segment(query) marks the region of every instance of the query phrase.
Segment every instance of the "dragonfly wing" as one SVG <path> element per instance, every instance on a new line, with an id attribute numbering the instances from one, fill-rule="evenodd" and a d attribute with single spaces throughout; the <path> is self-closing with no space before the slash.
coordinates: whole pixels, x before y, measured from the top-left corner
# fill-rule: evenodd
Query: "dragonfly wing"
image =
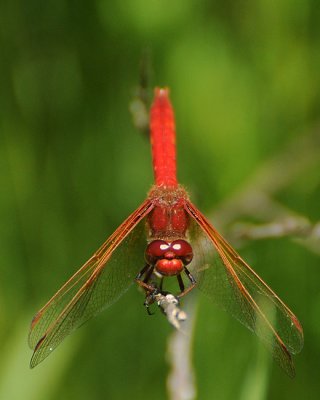
<path id="1" fill-rule="evenodd" d="M 186 211 L 191 215 L 193 222 L 190 230 L 191 240 L 195 255 L 191 265 L 190 269 L 196 280 L 199 288 L 203 292 L 217 304 L 230 313 L 249 329 L 257 334 L 271 351 L 278 364 L 292 377 L 294 376 L 294 367 L 291 355 L 299 352 L 303 346 L 303 330 L 297 318 L 272 290 L 262 280 L 221 236 L 210 223 L 192 203 L 186 202 Z"/>
<path id="2" fill-rule="evenodd" d="M 153 208 L 152 202 L 146 200 L 139 208 L 128 217 L 100 248 L 62 287 L 36 315 L 32 322 L 29 337 L 29 345 L 34 351 L 30 365 L 34 367 L 50 354 L 62 341 L 69 334 L 89 319 L 116 301 L 129 287 L 144 263 L 143 255 L 146 244 L 145 233 L 145 217 Z"/>

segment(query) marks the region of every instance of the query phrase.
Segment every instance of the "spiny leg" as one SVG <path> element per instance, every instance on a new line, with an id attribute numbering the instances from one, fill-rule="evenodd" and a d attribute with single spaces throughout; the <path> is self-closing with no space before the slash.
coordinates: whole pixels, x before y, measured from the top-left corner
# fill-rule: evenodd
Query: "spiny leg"
<path id="1" fill-rule="evenodd" d="M 183 293 L 185 289 L 185 286 L 182 278 L 180 274 L 178 274 L 177 277 L 178 282 L 181 293 Z"/>
<path id="2" fill-rule="evenodd" d="M 146 265 L 138 274 L 135 279 L 136 283 L 144 289 L 147 293 L 147 294 L 153 292 L 155 289 L 156 288 L 152 285 L 148 284 L 148 282 L 153 272 L 154 267 L 148 264 L 146 264 Z M 145 277 L 142 281 L 142 278 L 145 273 Z"/>
<path id="3" fill-rule="evenodd" d="M 193 288 L 196 284 L 197 283 L 194 277 L 186 267 L 184 267 L 184 271 L 190 281 L 192 285 Z"/>
<path id="4" fill-rule="evenodd" d="M 147 270 L 148 272 L 148 270 L 151 266 L 148 264 L 146 264 L 140 271 L 137 275 L 135 279 L 137 280 L 141 280 L 142 277 Z"/>
<path id="5" fill-rule="evenodd" d="M 145 278 L 143 280 L 144 283 L 148 284 L 148 283 L 150 279 L 154 269 L 153 266 L 150 266 L 146 273 Z"/>
<path id="6" fill-rule="evenodd" d="M 150 292 L 146 292 L 146 297 L 144 303 L 144 305 L 146 308 L 148 315 L 153 315 L 154 313 L 150 311 L 150 307 L 155 301 L 155 296 L 158 292 L 157 288 L 156 290 L 155 288 L 154 291 Z"/>
<path id="7" fill-rule="evenodd" d="M 190 272 L 186 267 L 184 267 L 184 271 L 191 283 L 191 285 L 187 288 L 185 290 L 184 284 L 180 275 L 180 274 L 177 276 L 179 283 L 180 290 L 182 290 L 180 294 L 177 297 L 179 298 L 185 295 L 193 289 L 196 285 L 196 281 L 192 274 Z M 182 286 L 180 286 L 180 281 L 181 280 L 182 282 Z M 180 278 L 181 279 L 179 281 L 179 276 Z"/>

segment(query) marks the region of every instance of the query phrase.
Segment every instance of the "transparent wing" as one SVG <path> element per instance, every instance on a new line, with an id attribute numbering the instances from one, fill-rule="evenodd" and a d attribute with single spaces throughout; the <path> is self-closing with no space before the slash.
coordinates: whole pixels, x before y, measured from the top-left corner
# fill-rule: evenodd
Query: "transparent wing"
<path id="1" fill-rule="evenodd" d="M 292 377 L 295 373 L 291 355 L 299 352 L 303 346 L 303 330 L 297 318 L 272 290 L 262 280 L 221 236 L 210 223 L 192 203 L 188 202 L 185 207 L 187 212 L 191 215 L 193 221 L 190 232 L 194 254 L 194 258 L 189 268 L 197 281 L 197 286 L 212 300 L 231 314 L 249 329 L 257 334 L 271 351 L 278 364 Z"/>
<path id="2" fill-rule="evenodd" d="M 131 214 L 107 240 L 101 247 L 62 287 L 35 316 L 32 321 L 29 336 L 29 346 L 35 350 L 29 366 L 34 367 L 50 354 L 62 341 L 70 333 L 118 299 L 128 288 L 143 265 L 146 242 L 145 227 L 145 216 L 152 210 L 153 204 L 147 199 L 136 211 Z"/>

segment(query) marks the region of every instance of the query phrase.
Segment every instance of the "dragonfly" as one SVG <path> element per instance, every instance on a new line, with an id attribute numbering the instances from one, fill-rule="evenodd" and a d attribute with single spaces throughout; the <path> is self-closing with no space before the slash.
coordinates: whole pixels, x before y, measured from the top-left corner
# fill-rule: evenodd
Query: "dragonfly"
<path id="1" fill-rule="evenodd" d="M 71 333 L 88 320 L 116 301 L 135 282 L 144 292 L 149 306 L 156 294 L 166 293 L 164 287 L 170 279 L 176 288 L 176 298 L 180 299 L 196 287 L 215 303 L 229 313 L 258 336 L 270 351 L 276 361 L 291 378 L 295 375 L 294 365 L 292 355 L 300 352 L 303 346 L 303 329 L 297 318 L 278 296 L 254 271 L 219 233 L 209 221 L 190 200 L 186 189 L 178 183 L 176 167 L 176 144 L 175 119 L 168 88 L 155 88 L 153 101 L 150 111 L 150 135 L 155 183 L 142 203 L 115 231 L 89 259 L 54 295 L 33 318 L 29 335 L 29 345 L 34 352 L 30 363 L 31 369 L 41 362 Z"/>

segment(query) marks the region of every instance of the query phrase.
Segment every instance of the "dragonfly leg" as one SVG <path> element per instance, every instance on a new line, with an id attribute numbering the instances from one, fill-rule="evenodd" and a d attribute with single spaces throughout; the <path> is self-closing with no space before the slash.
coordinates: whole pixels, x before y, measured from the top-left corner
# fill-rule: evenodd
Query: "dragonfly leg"
<path id="1" fill-rule="evenodd" d="M 153 272 L 154 267 L 147 264 L 138 274 L 135 279 L 136 283 L 144 289 L 147 293 L 147 294 L 153 292 L 155 289 L 156 288 L 152 285 L 148 283 Z M 144 273 L 145 275 L 144 279 L 142 279 Z"/>
<path id="2" fill-rule="evenodd" d="M 135 279 L 137 280 L 141 280 L 142 277 L 151 266 L 148 264 L 146 264 L 137 275 Z"/>
<path id="3" fill-rule="evenodd" d="M 158 292 L 158 291 L 155 287 L 154 291 L 150 292 L 149 290 L 146 294 L 146 297 L 144 303 L 144 305 L 146 308 L 148 315 L 153 315 L 154 313 L 150 311 L 150 307 L 155 301 L 155 296 Z"/>
<path id="4" fill-rule="evenodd" d="M 163 279 L 164 281 L 163 277 L 161 277 L 159 287 L 159 291 L 162 292 L 163 290 Z"/>
<path id="5" fill-rule="evenodd" d="M 181 292 L 177 297 L 179 298 L 185 295 L 191 291 L 196 285 L 196 281 L 192 274 L 190 272 L 186 267 L 184 267 L 184 271 L 191 283 L 191 285 L 185 289 L 184 284 L 180 275 L 180 274 L 176 277 L 178 277 L 179 285 Z M 180 281 L 181 279 L 182 284 L 181 286 Z"/>
<path id="6" fill-rule="evenodd" d="M 185 287 L 184 283 L 180 274 L 177 275 L 177 281 L 178 279 L 179 286 L 181 293 L 184 292 L 185 288 Z"/>

